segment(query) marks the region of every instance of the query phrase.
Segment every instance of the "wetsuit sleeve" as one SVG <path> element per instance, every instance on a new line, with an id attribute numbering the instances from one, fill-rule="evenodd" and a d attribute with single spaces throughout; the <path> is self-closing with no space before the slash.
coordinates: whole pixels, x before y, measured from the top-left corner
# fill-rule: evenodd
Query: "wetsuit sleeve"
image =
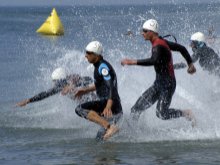
<path id="1" fill-rule="evenodd" d="M 166 40 L 167 43 L 169 47 L 172 51 L 176 51 L 180 52 L 187 62 L 188 65 L 192 63 L 192 59 L 189 53 L 185 47 L 177 43 L 171 42 Z"/>
<path id="2" fill-rule="evenodd" d="M 62 88 L 57 87 L 53 87 L 55 88 L 52 88 L 47 91 L 42 92 L 29 99 L 31 101 L 29 102 L 34 102 L 42 100 L 48 97 L 56 94 L 62 90 Z"/>
<path id="3" fill-rule="evenodd" d="M 181 69 L 187 67 L 187 65 L 186 64 L 181 62 L 182 63 L 177 63 L 173 64 L 173 68 L 176 69 Z"/>
<path id="4" fill-rule="evenodd" d="M 109 91 L 109 95 L 108 99 L 113 99 L 113 89 L 114 85 L 113 84 L 113 80 L 110 74 L 110 70 L 108 66 L 104 63 L 102 63 L 99 67 L 98 71 L 101 76 L 102 74 L 103 79 L 104 79 L 106 84 L 108 87 Z"/>
<path id="5" fill-rule="evenodd" d="M 160 52 L 161 52 L 159 47 L 157 46 L 153 48 L 152 49 L 152 54 L 151 58 L 143 59 L 141 59 L 137 60 L 137 65 L 144 66 L 149 66 L 154 65 L 158 62 L 160 54 Z"/>
<path id="6" fill-rule="evenodd" d="M 93 83 L 93 79 L 91 77 L 87 76 L 81 78 L 81 82 L 79 86 L 88 86 L 88 85 Z"/>

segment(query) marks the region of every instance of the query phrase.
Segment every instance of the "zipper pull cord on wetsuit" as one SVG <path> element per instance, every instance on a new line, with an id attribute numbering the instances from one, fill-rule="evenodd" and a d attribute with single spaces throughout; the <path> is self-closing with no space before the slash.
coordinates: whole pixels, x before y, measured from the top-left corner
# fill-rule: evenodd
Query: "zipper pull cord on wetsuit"
<path id="1" fill-rule="evenodd" d="M 173 37 L 173 38 L 177 44 L 177 40 L 175 36 L 170 34 L 167 35 L 161 37 L 164 38 L 162 39 L 169 37 Z"/>

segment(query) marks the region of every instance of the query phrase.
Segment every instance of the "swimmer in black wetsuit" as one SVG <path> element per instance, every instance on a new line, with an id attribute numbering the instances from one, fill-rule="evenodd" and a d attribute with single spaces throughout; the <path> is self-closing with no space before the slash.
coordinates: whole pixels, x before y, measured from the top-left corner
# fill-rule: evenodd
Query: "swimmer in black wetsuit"
<path id="1" fill-rule="evenodd" d="M 212 48 L 208 47 L 205 42 L 205 38 L 204 34 L 200 32 L 195 32 L 191 37 L 191 43 L 190 45 L 192 48 L 193 53 L 192 58 L 193 62 L 195 62 L 198 60 L 201 67 L 205 70 L 212 74 L 214 74 L 220 77 L 220 57 L 215 52 Z"/>
<path id="2" fill-rule="evenodd" d="M 88 77 L 82 77 L 76 74 L 68 75 L 67 77 L 65 70 L 62 68 L 59 68 L 55 69 L 51 76 L 54 83 L 54 87 L 46 91 L 40 93 L 32 97 L 33 98 L 26 99 L 18 103 L 17 102 L 17 106 L 24 106 L 27 104 L 42 100 L 58 93 L 61 92 L 62 95 L 66 95 L 69 94 L 69 95 L 72 99 L 76 99 L 73 96 L 74 88 L 79 87 L 86 86 L 92 83 L 93 82 L 92 78 Z M 96 96 L 93 94 L 79 99 L 80 102 L 84 102 L 90 100 L 91 98 Z"/>
<path id="3" fill-rule="evenodd" d="M 138 120 L 139 117 L 142 112 L 147 109 L 157 101 L 157 109 L 156 113 L 157 117 L 162 118 L 160 119 L 167 120 L 173 118 L 185 117 L 190 120 L 194 120 L 194 118 L 191 110 L 183 110 L 173 109 L 169 108 L 176 86 L 176 82 L 175 77 L 173 65 L 171 50 L 176 51 L 180 51 L 187 62 L 189 67 L 187 72 L 191 74 L 196 71 L 188 52 L 184 47 L 176 43 L 169 42 L 163 39 L 158 36 L 158 24 L 156 20 L 150 19 L 145 22 L 143 26 L 143 36 L 146 40 L 150 40 L 152 44 L 152 54 L 151 58 L 138 60 L 125 59 L 120 63 L 123 65 L 133 65 L 150 66 L 154 66 L 156 73 L 156 79 L 153 85 L 143 93 L 141 97 L 137 101 L 131 110 L 131 115 L 134 120 Z"/>
<path id="4" fill-rule="evenodd" d="M 97 135 L 97 140 L 102 140 L 102 139 L 106 140 L 114 134 L 120 130 L 116 124 L 122 115 L 122 108 L 117 88 L 117 79 L 116 74 L 113 68 L 107 61 L 103 59 L 102 54 L 103 49 L 101 43 L 97 41 L 92 41 L 87 45 L 86 50 L 86 57 L 89 62 L 93 64 L 95 68 L 94 71 L 94 84 L 88 87 L 80 89 L 77 91 L 75 96 L 78 97 L 89 92 L 96 90 L 97 95 L 99 98 L 99 100 L 87 102 L 82 104 L 78 105 L 76 109 L 76 112 L 79 116 L 89 120 L 98 124 L 102 127 L 99 131 Z"/>

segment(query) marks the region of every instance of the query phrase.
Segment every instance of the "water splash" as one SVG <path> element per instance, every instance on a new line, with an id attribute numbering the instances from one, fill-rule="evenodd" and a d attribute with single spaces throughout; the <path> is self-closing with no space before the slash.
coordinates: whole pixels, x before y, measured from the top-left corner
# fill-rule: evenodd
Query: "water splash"
<path id="1" fill-rule="evenodd" d="M 112 12 L 107 11 L 105 8 L 101 8 L 101 15 L 98 8 L 94 7 L 88 7 L 84 13 L 81 9 L 75 12 L 73 10 L 65 19 L 69 21 L 73 19 L 79 20 L 74 22 L 81 28 L 71 28 L 74 24 L 69 24 L 70 27 L 69 35 L 65 38 L 58 40 L 53 44 L 44 40 L 44 46 L 42 46 L 42 38 L 33 42 L 33 39 L 28 39 L 24 41 L 33 43 L 32 47 L 28 44 L 24 45 L 28 54 L 32 53 L 33 56 L 28 56 L 25 60 L 33 62 L 37 68 L 37 74 L 32 74 L 35 78 L 34 85 L 27 83 L 28 95 L 32 95 L 38 92 L 42 89 L 46 89 L 52 86 L 50 75 L 53 69 L 60 66 L 65 68 L 68 73 L 78 73 L 82 75 L 93 76 L 93 66 L 88 63 L 84 56 L 84 48 L 87 43 L 94 39 L 98 39 L 103 43 L 105 50 L 104 56 L 114 67 L 117 73 L 119 91 L 125 116 L 124 122 L 128 120 L 131 107 L 142 93 L 152 84 L 155 78 L 155 74 L 153 68 L 145 67 L 121 67 L 120 60 L 125 57 L 138 58 L 145 58 L 150 56 L 150 44 L 144 41 L 139 32 L 144 19 L 155 17 L 160 23 L 161 34 L 175 33 L 180 44 L 188 45 L 189 38 L 192 33 L 196 31 L 205 31 L 207 27 L 207 23 L 217 26 L 219 12 L 215 6 L 207 7 L 203 5 L 195 11 L 190 5 L 179 6 L 174 4 L 151 6 L 124 8 L 117 11 L 111 8 Z M 218 109 L 220 104 L 219 100 L 220 90 L 218 78 L 205 72 L 196 63 L 197 73 L 192 76 L 187 74 L 186 69 L 176 71 L 177 86 L 171 106 L 183 109 L 192 109 L 197 119 L 197 127 L 192 129 L 189 122 L 182 118 L 168 121 L 161 120 L 156 117 L 154 105 L 142 114 L 136 132 L 130 132 L 129 127 L 125 122 L 122 126 L 121 131 L 114 140 L 122 142 L 127 141 L 141 142 L 146 141 L 183 140 L 208 139 L 219 139 L 220 133 L 219 127 L 218 129 L 220 113 Z M 0 119 L 1 127 L 16 127 L 66 129 L 85 129 L 93 127 L 85 132 L 80 132 L 84 135 L 93 136 L 98 127 L 79 117 L 75 114 L 74 109 L 77 103 L 59 95 L 57 95 L 41 102 L 29 105 L 23 109 L 7 109 L 2 111 Z M 128 28 L 134 30 L 136 35 L 133 39 L 123 35 Z M 174 53 L 174 62 L 184 61 L 181 56 Z M 72 35 L 77 36 L 74 41 Z M 168 10 L 168 7 L 173 10 Z M 190 50 L 188 46 L 185 47 Z M 95 11 L 90 14 L 94 9 Z"/>

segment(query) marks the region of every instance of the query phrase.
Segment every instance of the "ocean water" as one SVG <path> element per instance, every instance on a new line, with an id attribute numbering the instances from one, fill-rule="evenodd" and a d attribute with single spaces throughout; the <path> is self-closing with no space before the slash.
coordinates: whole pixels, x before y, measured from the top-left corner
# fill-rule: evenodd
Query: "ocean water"
<path id="1" fill-rule="evenodd" d="M 177 87 L 170 107 L 185 109 L 192 109 L 197 119 L 197 126 L 192 128 L 190 123 L 183 118 L 166 121 L 162 121 L 155 116 L 155 104 L 142 114 L 136 129 L 132 131 L 128 123 L 130 109 L 140 95 L 153 83 L 156 76 L 152 67 L 121 67 L 120 62 L 124 57 L 135 58 L 145 58 L 150 56 L 150 50 L 151 46 L 149 42 L 144 41 L 140 33 L 144 20 L 151 18 L 157 19 L 160 25 L 160 35 L 172 34 L 176 36 L 178 42 L 186 46 L 190 53 L 189 41 L 191 34 L 197 31 L 201 31 L 208 35 L 208 30 L 213 27 L 215 31 L 213 35 L 218 37 L 220 33 L 220 2 L 209 4 L 201 3 L 183 4 L 150 4 L 135 6 L 81 6 L 55 7 L 65 28 L 65 35 L 60 37 L 42 36 L 35 32 L 50 14 L 52 7 L 0 7 L 0 88 L 0 164 L 46 164 L 112 164 L 193 164 L 220 164 L 220 158 L 219 154 L 220 148 L 220 113 L 219 109 L 220 101 L 220 79 L 207 73 L 196 63 L 197 71 L 196 75 L 188 75 L 186 69 L 176 70 Z M 93 76 L 93 66 L 88 63 L 84 56 L 84 48 L 91 40 L 98 40 L 104 44 L 104 57 L 111 62 L 117 72 L 119 92 L 121 97 L 124 114 L 124 119 L 119 133 L 108 141 L 103 143 L 98 142 L 94 139 L 99 126 L 77 116 L 74 110 L 77 103 L 58 94 L 40 102 L 34 103 L 21 108 L 15 106 L 17 102 L 34 95 L 51 87 L 51 72 L 57 67 L 64 67 L 68 73 L 76 73 L 89 76 Z M 219 52 L 219 38 L 215 40 L 209 40 L 208 44 Z M 185 62 L 182 56 L 177 53 L 173 53 L 174 62 Z M 130 30 L 133 32 L 133 36 L 124 35 Z"/>

